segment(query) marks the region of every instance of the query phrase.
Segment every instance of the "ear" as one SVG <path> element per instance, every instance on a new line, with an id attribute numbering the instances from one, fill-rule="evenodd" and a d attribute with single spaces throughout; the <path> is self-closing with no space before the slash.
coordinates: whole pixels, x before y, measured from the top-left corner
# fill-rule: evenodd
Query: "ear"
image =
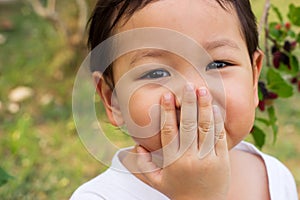
<path id="1" fill-rule="evenodd" d="M 93 72 L 93 77 L 97 93 L 100 96 L 106 111 L 107 116 L 111 124 L 115 126 L 119 126 L 124 124 L 124 121 L 122 116 L 117 98 L 113 91 L 106 82 L 100 72 Z"/>
<path id="2" fill-rule="evenodd" d="M 253 54 L 253 61 L 252 65 L 253 71 L 253 90 L 254 102 L 256 106 L 257 106 L 259 102 L 258 91 L 258 84 L 259 78 L 263 64 L 264 53 L 260 50 L 258 48 Z"/>

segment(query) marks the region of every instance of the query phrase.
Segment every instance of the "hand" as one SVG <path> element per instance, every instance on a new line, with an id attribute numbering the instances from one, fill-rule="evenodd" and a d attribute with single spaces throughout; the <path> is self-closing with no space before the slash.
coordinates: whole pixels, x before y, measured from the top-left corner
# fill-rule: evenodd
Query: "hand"
<path id="1" fill-rule="evenodd" d="M 222 199 L 226 199 L 229 187 L 230 171 L 229 160 L 224 123 L 219 109 L 211 104 L 211 96 L 206 88 L 202 88 L 195 91 L 193 86 L 187 85 L 184 91 L 181 108 L 180 130 L 178 134 L 178 129 L 176 115 L 175 100 L 174 96 L 170 93 L 165 94 L 161 102 L 164 111 L 161 118 L 165 121 L 162 125 L 161 130 L 161 139 L 164 164 L 164 168 L 158 168 L 152 161 L 151 153 L 147 151 L 140 145 L 137 149 L 138 153 L 137 164 L 141 172 L 146 178 L 149 184 L 172 199 L 190 199 L 197 200 L 203 199 L 207 200 L 211 199 L 215 200 Z"/>

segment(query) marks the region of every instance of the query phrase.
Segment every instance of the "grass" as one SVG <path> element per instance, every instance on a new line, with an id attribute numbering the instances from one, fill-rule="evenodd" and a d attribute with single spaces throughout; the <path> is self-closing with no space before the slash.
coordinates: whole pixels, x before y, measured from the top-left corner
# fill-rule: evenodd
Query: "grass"
<path id="1" fill-rule="evenodd" d="M 77 134 L 71 111 L 71 99 L 73 83 L 77 68 L 84 55 L 78 55 L 77 59 L 68 63 L 62 67 L 57 67 L 53 58 L 59 52 L 64 52 L 65 48 L 63 40 L 50 25 L 34 14 L 29 6 L 21 3 L 0 7 L 0 20 L 9 19 L 14 23 L 14 29 L 10 31 L 0 31 L 8 39 L 5 44 L 0 45 L 0 101 L 2 105 L 0 109 L 0 144 L 1 166 L 15 177 L 0 189 L 0 196 L 2 200 L 31 199 L 68 199 L 74 190 L 80 185 L 98 174 L 106 168 L 90 155 L 84 148 Z M 268 143 L 263 150 L 277 157 L 291 169 L 297 181 L 299 192 L 300 180 L 299 160 L 300 150 L 299 146 L 300 136 L 300 124 L 298 120 L 300 115 L 299 94 L 288 101 L 284 100 L 278 104 L 277 109 L 280 125 L 280 131 L 278 141 L 275 145 L 271 144 L 271 137 L 268 138 Z M 11 103 L 8 97 L 9 92 L 19 86 L 28 86 L 34 90 L 34 95 L 29 99 L 19 104 L 21 109 L 15 114 L 10 113 L 7 109 Z M 105 125 L 106 130 L 114 134 L 107 135 L 116 145 L 123 146 L 125 141 L 130 143 L 127 137 L 114 132 L 114 128 Z M 263 2 L 259 0 L 252 0 L 257 16 L 261 15 Z M 282 4 L 280 0 L 274 1 L 278 5 Z M 284 12 L 287 6 L 280 6 Z M 293 1 L 284 1 L 285 5 Z M 46 104 L 42 99 L 48 98 Z M 63 53 L 60 57 L 69 56 Z"/>
<path id="2" fill-rule="evenodd" d="M 7 38 L 7 42 L 0 46 L 0 98 L 3 107 L 0 112 L 0 143 L 1 166 L 9 172 L 15 178 L 0 189 L 1 199 L 67 199 L 79 184 L 101 171 L 103 167 L 84 150 L 76 132 L 71 112 L 71 98 L 72 88 L 77 66 L 72 63 L 62 68 L 52 68 L 53 58 L 56 52 L 64 49 L 63 42 L 54 29 L 47 23 L 34 14 L 29 6 L 20 3 L 9 6 L 0 7 L 0 19 L 10 19 L 14 25 L 14 29 L 8 32 L 0 32 Z M 8 98 L 9 92 L 19 86 L 26 86 L 34 89 L 34 96 L 20 104 L 20 111 L 13 115 L 6 109 L 11 102 Z M 41 99 L 47 97 L 51 100 L 46 104 L 42 103 Z"/>

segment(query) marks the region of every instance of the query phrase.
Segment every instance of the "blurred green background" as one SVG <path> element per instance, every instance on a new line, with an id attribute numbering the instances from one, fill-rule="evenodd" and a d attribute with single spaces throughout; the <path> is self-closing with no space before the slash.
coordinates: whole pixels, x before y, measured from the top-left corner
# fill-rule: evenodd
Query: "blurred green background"
<path id="1" fill-rule="evenodd" d="M 71 107 L 72 103 L 71 99 L 73 83 L 77 70 L 87 53 L 86 44 L 86 34 L 82 35 L 82 22 L 76 20 L 90 13 L 95 0 L 84 1 L 62 0 L 56 2 L 56 11 L 59 16 L 49 14 L 48 18 L 43 17 L 43 12 L 35 12 L 30 4 L 26 1 L 0 0 L 0 157 L 0 166 L 13 176 L 4 186 L 0 187 L 0 199 L 42 199 L 68 199 L 78 186 L 102 172 L 106 167 L 93 158 L 82 145 L 78 137 L 73 120 Z M 300 185 L 300 93 L 292 98 L 287 100 L 280 100 L 276 107 L 279 120 L 279 136 L 276 144 L 272 145 L 272 134 L 268 135 L 266 147 L 262 150 L 280 159 L 292 172 L 296 180 L 299 194 Z M 300 6 L 300 0 L 271 0 L 271 2 L 279 7 L 283 14 L 287 12 L 289 3 L 293 2 Z M 128 138 L 117 133 L 113 133 L 108 136 L 120 146 L 130 142 Z M 252 0 L 254 10 L 259 20 L 263 12 L 264 0 Z M 107 125 L 108 132 L 113 132 L 114 128 Z M 43 0 L 41 6 L 46 5 L 47 1 Z M 275 16 L 271 13 L 271 18 Z"/>

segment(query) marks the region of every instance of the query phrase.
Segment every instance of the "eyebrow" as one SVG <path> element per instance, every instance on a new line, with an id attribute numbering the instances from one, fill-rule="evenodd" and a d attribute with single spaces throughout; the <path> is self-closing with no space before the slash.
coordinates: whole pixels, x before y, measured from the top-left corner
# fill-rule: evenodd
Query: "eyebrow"
<path id="1" fill-rule="evenodd" d="M 204 50 L 209 51 L 219 48 L 225 47 L 229 47 L 237 50 L 241 50 L 237 43 L 232 40 L 228 39 L 220 39 L 218 40 L 210 41 L 206 42 L 202 45 L 204 49 Z M 154 58 L 161 57 L 167 53 L 163 50 L 157 49 L 143 49 L 135 52 L 135 54 L 132 58 L 130 64 L 132 65 L 134 64 L 141 59 L 148 57 Z"/>
<path id="2" fill-rule="evenodd" d="M 151 57 L 153 58 L 160 57 L 164 54 L 166 53 L 162 50 L 156 49 L 147 49 L 145 50 L 138 50 L 132 58 L 130 63 L 131 65 L 135 63 L 139 60 L 146 57 Z"/>
<path id="3" fill-rule="evenodd" d="M 203 45 L 203 48 L 208 51 L 223 47 L 229 47 L 237 50 L 241 50 L 240 48 L 235 41 L 228 39 L 220 39 L 218 40 L 205 42 Z"/>

